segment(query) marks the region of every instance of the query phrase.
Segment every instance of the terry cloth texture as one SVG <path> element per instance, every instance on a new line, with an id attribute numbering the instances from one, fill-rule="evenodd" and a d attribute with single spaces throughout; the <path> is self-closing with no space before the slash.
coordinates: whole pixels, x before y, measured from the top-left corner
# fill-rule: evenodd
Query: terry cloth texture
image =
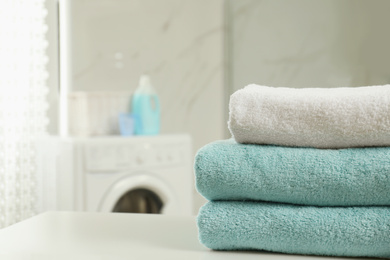
<path id="1" fill-rule="evenodd" d="M 207 247 L 217 250 L 262 250 L 287 253 L 340 256 L 385 257 L 390 257 L 390 207 L 326 207 L 296 206 L 284 204 L 245 202 L 219 202 L 209 202 L 201 208 L 198 218 L 199 239 Z"/>
<path id="2" fill-rule="evenodd" d="M 302 89 L 266 87 L 252 84 L 234 93 L 230 98 L 229 109 L 230 109 L 228 125 L 231 133 L 238 143 L 274 144 L 288 146 L 304 146 L 320 148 L 338 148 L 372 146 L 390 146 L 390 85 L 350 88 L 310 88 Z"/>
<path id="3" fill-rule="evenodd" d="M 269 145 L 260 145 L 240 144 L 231 139 L 214 142 L 205 146 L 199 150 L 195 158 L 195 164 L 196 186 L 199 193 L 209 200 L 259 200 L 298 204 L 326 206 L 386 205 L 390 205 L 390 147 L 341 149 L 337 150 L 293 147 L 285 147 Z"/>

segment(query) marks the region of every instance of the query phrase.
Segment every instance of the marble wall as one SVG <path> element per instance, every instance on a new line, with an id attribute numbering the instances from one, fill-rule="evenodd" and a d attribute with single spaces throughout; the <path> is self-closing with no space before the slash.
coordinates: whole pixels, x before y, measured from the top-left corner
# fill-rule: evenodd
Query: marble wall
<path id="1" fill-rule="evenodd" d="M 390 8 L 390 2 L 385 0 L 368 1 L 360 0 L 330 0 L 326 1 L 296 0 L 289 1 L 279 0 L 227 0 L 230 33 L 229 34 L 229 71 L 231 92 L 251 83 L 273 86 L 281 86 L 301 88 L 306 87 L 322 87 L 361 86 L 390 83 L 390 53 L 387 48 L 390 44 L 390 34 L 387 27 L 390 22 L 390 16 L 386 13 Z"/>
<path id="2" fill-rule="evenodd" d="M 162 133 L 188 132 L 192 135 L 194 143 L 194 151 L 210 141 L 223 138 L 225 125 L 224 121 L 223 54 L 223 0 L 217 0 L 99 0 L 78 0 L 72 2 L 73 23 L 72 27 L 73 63 L 73 91 L 89 91 L 110 90 L 135 91 L 141 73 L 149 73 L 160 98 L 162 115 L 161 122 Z"/>

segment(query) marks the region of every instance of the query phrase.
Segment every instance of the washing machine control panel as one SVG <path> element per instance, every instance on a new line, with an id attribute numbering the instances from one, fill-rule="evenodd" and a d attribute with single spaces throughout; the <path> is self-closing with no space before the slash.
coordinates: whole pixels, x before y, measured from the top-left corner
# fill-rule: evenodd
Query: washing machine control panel
<path id="1" fill-rule="evenodd" d="M 85 162 L 85 167 L 87 171 L 92 172 L 115 171 L 130 169 L 158 167 L 170 167 L 188 162 L 185 161 L 190 151 L 190 145 L 184 142 L 164 143 L 158 143 L 144 142 L 131 144 L 125 143 L 106 143 L 90 144 L 86 145 L 84 150 Z"/>

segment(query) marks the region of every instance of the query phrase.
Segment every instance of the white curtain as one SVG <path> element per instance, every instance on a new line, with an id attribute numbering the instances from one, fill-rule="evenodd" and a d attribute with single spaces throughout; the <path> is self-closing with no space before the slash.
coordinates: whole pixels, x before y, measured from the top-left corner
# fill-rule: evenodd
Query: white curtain
<path id="1" fill-rule="evenodd" d="M 46 126 L 48 122 L 46 114 L 47 106 L 46 97 L 48 90 L 46 83 L 48 75 L 46 69 L 47 57 L 45 51 L 47 44 L 45 37 L 47 29 L 45 22 L 46 11 L 45 6 L 45 0 L 0 0 L 0 228 L 7 226 L 32 216 L 37 213 L 38 198 L 37 173 L 37 157 L 34 145 L 35 140 L 46 132 Z"/>

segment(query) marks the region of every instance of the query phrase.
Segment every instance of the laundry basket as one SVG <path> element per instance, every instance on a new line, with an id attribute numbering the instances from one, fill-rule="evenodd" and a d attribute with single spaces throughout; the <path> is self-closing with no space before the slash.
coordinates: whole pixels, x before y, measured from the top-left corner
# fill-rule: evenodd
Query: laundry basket
<path id="1" fill-rule="evenodd" d="M 68 95 L 69 115 L 69 133 L 73 136 L 90 136 L 113 135 L 119 135 L 119 127 L 118 118 L 120 113 L 129 113 L 130 111 L 131 92 L 115 91 L 101 91 L 95 92 L 73 92 Z"/>

